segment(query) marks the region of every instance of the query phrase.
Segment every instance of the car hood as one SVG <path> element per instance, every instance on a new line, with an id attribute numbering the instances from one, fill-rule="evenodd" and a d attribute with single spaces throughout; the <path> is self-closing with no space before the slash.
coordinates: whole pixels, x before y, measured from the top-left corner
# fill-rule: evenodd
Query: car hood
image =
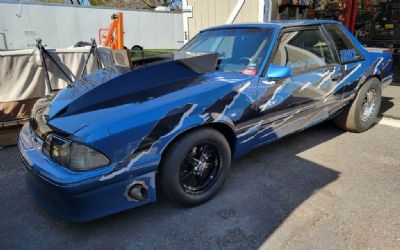
<path id="1" fill-rule="evenodd" d="M 54 129 L 80 137 L 90 134 L 97 130 L 102 130 L 102 134 L 107 133 L 106 125 L 117 122 L 127 116 L 131 116 L 141 113 L 154 112 L 169 105 L 176 105 L 181 102 L 195 102 L 193 98 L 197 95 L 197 102 L 202 102 L 198 100 L 200 94 L 202 99 L 206 98 L 208 93 L 212 91 L 214 95 L 223 95 L 232 90 L 233 85 L 254 77 L 236 73 L 214 72 L 217 56 L 210 54 L 214 57 L 200 56 L 192 57 L 191 60 L 175 60 L 161 63 L 132 71 L 116 68 L 98 71 L 86 77 L 63 90 L 52 100 L 48 110 L 47 123 Z"/>
<path id="2" fill-rule="evenodd" d="M 217 63 L 218 54 L 199 54 L 178 52 L 173 54 L 173 59 L 142 66 L 134 70 L 118 67 L 103 69 L 95 72 L 70 85 L 59 93 L 52 102 L 48 111 L 48 119 L 50 120 L 56 117 L 62 117 L 123 104 L 126 103 L 137 103 L 142 102 L 149 98 L 154 98 L 161 95 L 195 83 L 194 79 L 198 78 L 199 75 L 214 71 Z"/>

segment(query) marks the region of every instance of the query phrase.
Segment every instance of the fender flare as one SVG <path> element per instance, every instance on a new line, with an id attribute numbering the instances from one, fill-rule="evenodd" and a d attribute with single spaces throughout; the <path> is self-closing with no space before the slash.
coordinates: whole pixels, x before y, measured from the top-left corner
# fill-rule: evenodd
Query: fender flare
<path id="1" fill-rule="evenodd" d="M 174 142 L 181 137 L 195 130 L 203 128 L 213 128 L 217 130 L 223 134 L 227 140 L 231 147 L 232 154 L 234 151 L 236 140 L 236 129 L 233 123 L 228 122 L 224 120 L 219 120 L 221 121 L 217 121 L 206 123 L 200 123 L 189 126 L 175 134 L 165 145 L 160 151 L 159 153 L 161 157 L 161 161 L 163 156 L 167 150 L 172 144 Z M 224 131 L 223 129 L 230 129 Z"/>

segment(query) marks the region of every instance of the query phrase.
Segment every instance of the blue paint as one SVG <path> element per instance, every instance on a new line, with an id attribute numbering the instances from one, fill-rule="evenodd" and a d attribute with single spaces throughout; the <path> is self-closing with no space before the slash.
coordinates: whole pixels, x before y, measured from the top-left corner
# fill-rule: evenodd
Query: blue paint
<path id="1" fill-rule="evenodd" d="M 266 76 L 272 80 L 274 79 L 278 79 L 290 77 L 292 73 L 292 68 L 287 66 L 279 66 L 274 64 L 270 64 L 267 72 Z"/>

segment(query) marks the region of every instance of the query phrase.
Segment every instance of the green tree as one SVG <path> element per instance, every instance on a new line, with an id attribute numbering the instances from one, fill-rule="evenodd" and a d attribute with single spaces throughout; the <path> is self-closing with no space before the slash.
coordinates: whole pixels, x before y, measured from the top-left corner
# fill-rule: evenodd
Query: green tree
<path id="1" fill-rule="evenodd" d="M 35 0 L 31 2 L 38 2 L 53 3 L 64 3 L 64 0 Z M 69 1 L 68 3 L 70 3 Z"/>
<path id="2" fill-rule="evenodd" d="M 89 0 L 90 5 L 95 6 L 100 6 L 120 8 L 124 8 L 145 9 L 153 9 L 159 6 L 164 6 L 166 7 L 181 3 L 181 0 Z M 70 4 L 79 4 L 83 1 L 79 0 L 30 0 L 33 2 L 59 3 Z"/>
<path id="3" fill-rule="evenodd" d="M 94 6 L 105 6 L 109 7 L 126 8 L 147 9 L 153 9 L 159 6 L 163 6 L 167 7 L 172 5 L 173 4 L 181 3 L 181 0 L 89 0 L 90 4 Z M 53 0 L 56 1 L 58 0 Z"/>
<path id="4" fill-rule="evenodd" d="M 150 7 L 142 0 L 89 0 L 91 6 L 104 6 L 108 7 L 125 8 L 145 9 L 149 8 Z"/>
<path id="5" fill-rule="evenodd" d="M 50 3 L 67 4 L 78 4 L 78 5 L 82 4 L 82 0 L 30 0 L 30 2 L 35 2 Z"/>
<path id="6" fill-rule="evenodd" d="M 159 6 L 163 6 L 167 7 L 173 5 L 171 4 L 179 3 L 182 1 L 180 0 L 141 0 L 150 8 L 155 8 Z"/>

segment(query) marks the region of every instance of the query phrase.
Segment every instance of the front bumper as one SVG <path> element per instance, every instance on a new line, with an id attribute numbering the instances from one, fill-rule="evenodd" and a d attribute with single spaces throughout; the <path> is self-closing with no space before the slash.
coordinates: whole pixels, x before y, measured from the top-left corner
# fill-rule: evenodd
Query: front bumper
<path id="1" fill-rule="evenodd" d="M 67 169 L 50 160 L 42 153 L 41 146 L 41 141 L 31 129 L 27 123 L 21 130 L 19 142 L 18 144 L 21 157 L 27 169 L 26 177 L 28 188 L 32 193 L 34 197 L 40 204 L 51 212 L 64 219 L 75 221 L 85 221 L 94 219 L 108 215 L 131 208 L 143 205 L 156 200 L 155 181 L 155 170 L 139 176 L 132 174 L 123 177 L 110 179 L 105 181 L 101 181 L 101 177 L 112 169 L 106 167 L 91 171 L 79 172 L 75 172 Z M 127 190 L 133 184 L 138 182 L 143 183 L 148 187 L 148 199 L 140 201 L 135 201 L 126 196 Z"/>

